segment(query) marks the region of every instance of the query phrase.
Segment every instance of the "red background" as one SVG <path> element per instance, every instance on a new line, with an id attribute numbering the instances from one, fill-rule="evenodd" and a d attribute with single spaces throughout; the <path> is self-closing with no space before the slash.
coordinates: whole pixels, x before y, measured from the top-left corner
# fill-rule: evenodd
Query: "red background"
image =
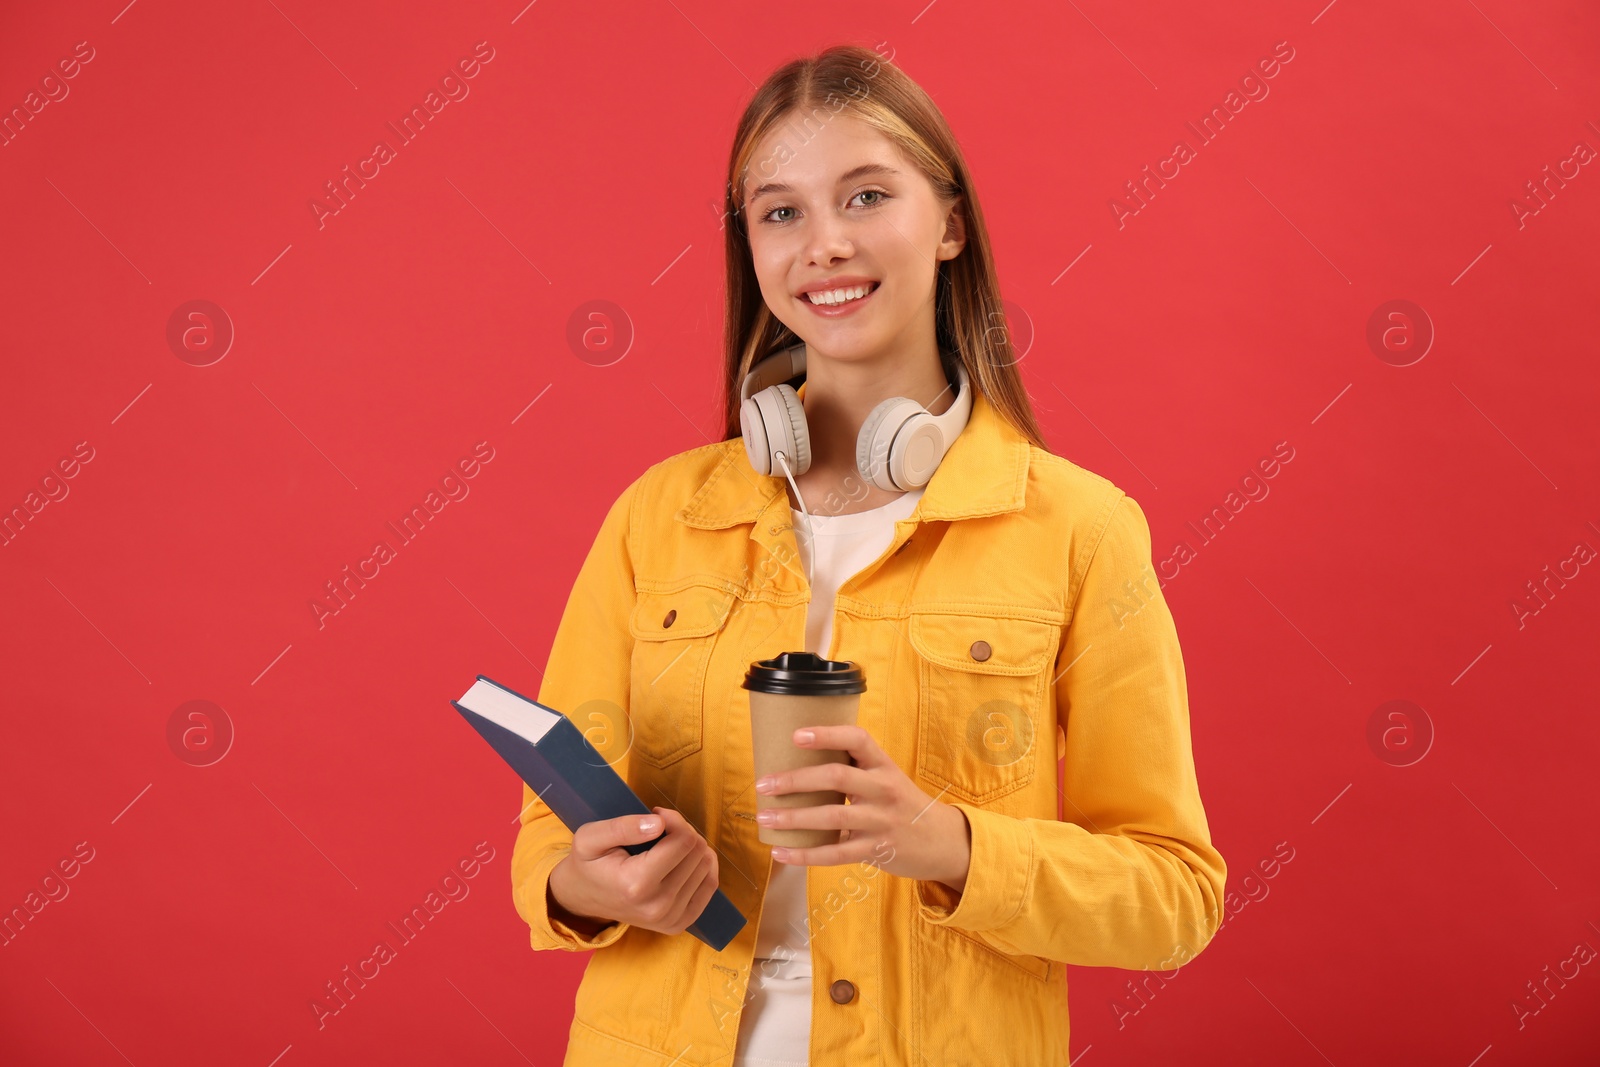
<path id="1" fill-rule="evenodd" d="M 1114 480 L 1148 512 L 1158 562 L 1182 539 L 1196 552 L 1164 585 L 1185 647 L 1200 785 L 1237 909 L 1207 951 L 1140 1006 L 1121 971 L 1072 968 L 1073 1048 L 1084 1064 L 1143 1064 L 1181 1049 L 1188 1064 L 1581 1064 L 1600 1058 L 1600 963 L 1585 967 L 1520 1024 L 1513 1005 L 1582 943 L 1600 950 L 1600 860 L 1593 834 L 1600 575 L 1592 563 L 1537 602 L 1526 586 L 1600 538 L 1594 322 L 1600 166 L 1590 162 L 1521 223 L 1511 204 L 1583 142 L 1600 149 L 1600 13 L 1580 3 L 961 4 L 753 5 L 745 3 L 215 4 L 10 5 L 0 20 L 0 106 L 9 114 L 83 40 L 95 55 L 0 151 L 5 237 L 1 508 L 66 487 L 0 550 L 9 703 L 0 907 L 17 908 L 84 841 L 94 856 L 0 953 L 0 1059 L 17 1064 L 557 1063 L 585 957 L 530 952 L 508 883 L 520 784 L 448 705 L 480 672 L 534 692 L 567 591 L 609 502 L 651 462 L 720 437 L 721 185 L 735 121 L 757 82 L 790 57 L 848 39 L 892 55 L 944 109 L 973 166 L 1036 407 L 1054 451 Z M 321 226 L 309 203 L 482 40 L 495 51 L 457 100 Z M 427 929 L 320 1030 L 309 1003 L 482 843 L 493 855 Z M 309 605 L 482 441 L 494 452 L 457 500 L 323 626 Z M 196 367 L 166 340 L 173 313 L 200 298 L 221 307 L 236 334 L 224 359 Z M 1397 298 L 1419 305 L 1437 335 L 1422 359 L 1367 343 L 1368 318 Z M 1188 130 L 1283 40 L 1295 54 L 1211 144 Z M 1182 137 L 1197 156 L 1121 226 L 1109 202 Z M 570 346 L 572 316 L 591 299 L 615 303 L 611 355 Z M 1241 486 L 1269 488 L 1204 543 L 1189 524 L 1244 498 Z M 208 733 L 171 740 L 170 725 L 196 699 L 214 704 Z M 1262 483 L 1246 477 L 1282 441 L 1295 458 Z M 70 480 L 46 481 L 81 441 L 94 453 Z M 1386 735 L 1371 726 L 1394 699 L 1416 707 Z M 1284 842 L 1294 859 L 1244 882 Z"/>

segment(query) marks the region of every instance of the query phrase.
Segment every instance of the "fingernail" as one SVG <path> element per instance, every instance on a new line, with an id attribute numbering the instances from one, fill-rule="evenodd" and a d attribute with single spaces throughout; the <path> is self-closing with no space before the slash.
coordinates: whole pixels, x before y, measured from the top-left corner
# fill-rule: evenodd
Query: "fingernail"
<path id="1" fill-rule="evenodd" d="M 806 729 L 796 731 L 795 737 L 797 744 L 809 744 L 814 740 L 814 735 L 813 731 Z"/>
<path id="2" fill-rule="evenodd" d="M 786 862 L 789 857 L 788 849 L 780 847 L 774 847 L 772 850 L 772 856 L 774 860 L 781 862 Z"/>
<path id="3" fill-rule="evenodd" d="M 773 821 L 775 817 L 774 813 L 770 810 L 763 810 L 756 813 L 756 820 L 759 824 L 766 825 L 770 825 Z"/>
<path id="4" fill-rule="evenodd" d="M 641 832 L 651 832 L 657 829 L 660 825 L 658 817 L 647 817 L 640 820 L 640 828 Z"/>
<path id="5" fill-rule="evenodd" d="M 756 787 L 757 792 L 763 794 L 771 792 L 774 784 L 772 778 L 765 777 L 758 780 Z"/>

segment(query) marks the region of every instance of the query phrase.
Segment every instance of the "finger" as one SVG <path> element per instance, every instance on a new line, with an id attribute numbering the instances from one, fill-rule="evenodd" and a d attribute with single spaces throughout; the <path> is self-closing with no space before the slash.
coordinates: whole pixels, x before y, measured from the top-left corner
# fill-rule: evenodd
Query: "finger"
<path id="1" fill-rule="evenodd" d="M 677 915 L 677 906 L 682 904 L 693 891 L 705 866 L 710 860 L 710 846 L 691 848 L 679 862 L 660 879 L 660 893 L 672 900 L 674 905 L 668 914 Z"/>
<path id="2" fill-rule="evenodd" d="M 693 923 L 704 911 L 711 898 L 719 887 L 714 868 L 701 883 L 689 900 L 683 913 L 675 917 L 679 921 L 685 922 L 685 928 Z"/>
<path id="3" fill-rule="evenodd" d="M 863 862 L 871 858 L 873 851 L 870 841 L 864 836 L 844 843 L 802 848 L 773 848 L 773 859 L 778 862 L 798 866 L 824 866 Z"/>
<path id="4" fill-rule="evenodd" d="M 855 805 L 827 804 L 790 808 L 769 808 L 763 813 L 769 815 L 769 820 L 761 824 L 770 829 L 843 829 L 847 827 L 863 827 L 862 813 Z"/>
<path id="5" fill-rule="evenodd" d="M 642 876 L 654 884 L 661 884 L 676 867 L 683 862 L 700 839 L 698 834 L 679 813 L 672 809 L 660 807 L 653 809 L 663 820 L 666 828 L 662 839 L 646 851 L 635 856 L 626 856 L 624 862 L 637 865 Z"/>
<path id="6" fill-rule="evenodd" d="M 797 730 L 793 741 L 800 748 L 834 750 L 847 752 L 856 766 L 869 769 L 879 766 L 889 759 L 869 732 L 859 725 L 838 724 L 801 728 L 811 732 L 812 740 L 807 742 L 800 739 L 801 731 Z"/>
<path id="7" fill-rule="evenodd" d="M 664 925 L 674 925 L 682 916 L 694 896 L 699 891 L 714 862 L 710 856 L 699 856 L 692 861 L 681 864 L 679 870 L 674 872 L 674 882 L 669 895 L 671 903 L 665 912 Z M 677 877 L 681 871 L 682 877 Z"/>
<path id="8" fill-rule="evenodd" d="M 634 815 L 590 822 L 580 826 L 573 836 L 572 852 L 581 859 L 591 859 L 596 858 L 615 848 L 644 842 L 660 837 L 666 824 L 662 821 L 661 810 L 657 809 L 652 817 L 656 819 L 656 829 L 648 831 L 641 829 L 640 825 L 645 815 Z"/>
<path id="9" fill-rule="evenodd" d="M 767 776 L 773 780 L 774 788 L 766 795 L 821 791 L 830 791 L 860 796 L 883 796 L 886 792 L 872 771 L 836 761 L 810 766 L 801 767 Z"/>

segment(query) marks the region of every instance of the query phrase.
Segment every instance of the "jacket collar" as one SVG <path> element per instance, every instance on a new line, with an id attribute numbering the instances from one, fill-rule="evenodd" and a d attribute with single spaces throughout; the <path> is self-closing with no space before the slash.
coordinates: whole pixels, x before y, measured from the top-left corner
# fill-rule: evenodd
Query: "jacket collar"
<path id="1" fill-rule="evenodd" d="M 1012 512 L 1023 508 L 1031 443 L 997 412 L 980 389 L 975 391 L 969 420 L 931 477 L 911 518 L 926 520 L 951 520 Z M 674 517 L 692 528 L 717 529 L 754 521 L 766 508 L 781 500 L 787 507 L 786 478 L 762 476 L 750 465 L 741 437 L 722 442 L 722 461 Z M 796 393 L 803 398 L 804 382 Z"/>

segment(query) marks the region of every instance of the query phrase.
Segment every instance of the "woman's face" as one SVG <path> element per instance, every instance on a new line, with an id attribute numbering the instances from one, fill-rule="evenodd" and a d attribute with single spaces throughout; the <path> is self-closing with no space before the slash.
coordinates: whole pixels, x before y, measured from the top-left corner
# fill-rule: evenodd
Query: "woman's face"
<path id="1" fill-rule="evenodd" d="M 780 124 L 758 145 L 744 185 L 747 226 L 756 276 L 768 308 L 813 349 L 832 359 L 862 360 L 888 356 L 909 346 L 934 343 L 934 299 L 937 262 L 955 257 L 965 243 L 959 215 L 939 201 L 930 182 L 894 145 L 874 129 L 844 111 L 803 127 L 798 121 Z M 825 290 L 853 286 L 858 282 L 871 288 L 867 295 L 836 306 L 814 304 L 804 293 L 822 283 Z"/>

